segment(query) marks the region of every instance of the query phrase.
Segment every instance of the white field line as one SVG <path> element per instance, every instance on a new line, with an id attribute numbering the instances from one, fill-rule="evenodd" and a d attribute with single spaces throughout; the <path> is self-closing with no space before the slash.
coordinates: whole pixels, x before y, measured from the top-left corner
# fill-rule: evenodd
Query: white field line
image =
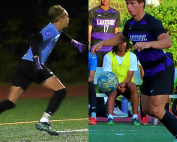
<path id="1" fill-rule="evenodd" d="M 70 119 L 56 120 L 50 120 L 50 122 L 56 122 L 69 121 L 81 121 L 88 120 L 88 118 L 82 118 L 78 119 Z M 27 122 L 20 122 L 6 123 L 0 123 L 0 125 L 10 125 L 23 124 L 36 123 L 39 121 L 29 121 Z"/>
<path id="2" fill-rule="evenodd" d="M 79 129 L 77 130 L 72 130 L 60 131 L 56 131 L 59 133 L 64 133 L 69 132 L 67 133 L 72 132 L 88 132 L 88 129 Z"/>

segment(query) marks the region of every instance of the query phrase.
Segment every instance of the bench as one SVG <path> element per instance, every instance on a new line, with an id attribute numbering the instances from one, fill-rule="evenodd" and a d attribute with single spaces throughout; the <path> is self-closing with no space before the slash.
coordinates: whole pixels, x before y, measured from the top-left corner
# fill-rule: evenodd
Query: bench
<path id="1" fill-rule="evenodd" d="M 135 83 L 137 86 L 141 84 L 142 81 L 140 75 L 140 68 L 138 68 L 138 70 L 134 72 L 133 78 L 134 76 Z M 102 67 L 97 67 L 96 70 L 94 78 L 94 84 L 97 85 L 97 79 L 99 75 L 103 72 L 102 69 Z M 96 93 L 96 96 L 99 97 L 106 97 L 108 96 L 104 93 Z M 172 94 L 168 96 L 170 97 L 168 98 L 177 98 L 177 94 Z M 177 78 L 177 68 L 175 68 L 175 78 Z"/>

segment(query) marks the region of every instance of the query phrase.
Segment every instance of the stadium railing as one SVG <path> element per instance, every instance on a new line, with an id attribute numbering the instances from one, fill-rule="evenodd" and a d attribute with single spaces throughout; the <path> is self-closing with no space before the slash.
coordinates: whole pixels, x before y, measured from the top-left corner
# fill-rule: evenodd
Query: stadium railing
<path id="1" fill-rule="evenodd" d="M 138 87 L 140 85 L 142 81 L 140 75 L 140 70 L 138 67 L 138 70 L 134 72 L 134 75 L 133 75 L 135 82 L 135 83 Z M 97 79 L 99 75 L 103 72 L 102 69 L 102 67 L 97 67 L 96 70 L 94 78 L 94 84 L 97 85 Z M 99 97 L 106 97 L 108 96 L 104 93 L 96 93 L 96 96 Z M 177 94 L 171 94 L 170 93 L 169 98 L 177 98 Z M 175 78 L 177 78 L 177 68 L 175 68 Z"/>

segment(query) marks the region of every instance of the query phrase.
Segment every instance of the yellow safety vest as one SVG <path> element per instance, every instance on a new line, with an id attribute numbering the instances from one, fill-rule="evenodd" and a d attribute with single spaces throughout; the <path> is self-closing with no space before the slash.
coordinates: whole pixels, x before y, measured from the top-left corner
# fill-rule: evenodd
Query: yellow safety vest
<path id="1" fill-rule="evenodd" d="M 119 64 L 116 58 L 116 57 L 115 53 L 112 53 L 112 51 L 108 53 L 110 55 L 111 61 L 112 72 L 116 74 L 118 78 L 119 82 L 120 83 L 124 81 L 127 77 L 127 74 L 129 70 L 130 64 L 130 51 L 127 51 L 125 54 L 124 60 L 123 61 L 121 65 Z M 135 83 L 133 76 L 131 82 L 134 82 Z"/>

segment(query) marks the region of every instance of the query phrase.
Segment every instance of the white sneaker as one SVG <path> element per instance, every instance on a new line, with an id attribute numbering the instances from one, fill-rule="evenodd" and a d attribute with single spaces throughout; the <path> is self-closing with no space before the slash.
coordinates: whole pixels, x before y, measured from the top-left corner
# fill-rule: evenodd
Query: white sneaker
<path id="1" fill-rule="evenodd" d="M 115 109 L 114 107 L 113 113 L 113 117 L 123 117 L 121 118 L 125 117 L 128 117 L 128 114 L 127 113 L 123 113 L 117 106 Z"/>

